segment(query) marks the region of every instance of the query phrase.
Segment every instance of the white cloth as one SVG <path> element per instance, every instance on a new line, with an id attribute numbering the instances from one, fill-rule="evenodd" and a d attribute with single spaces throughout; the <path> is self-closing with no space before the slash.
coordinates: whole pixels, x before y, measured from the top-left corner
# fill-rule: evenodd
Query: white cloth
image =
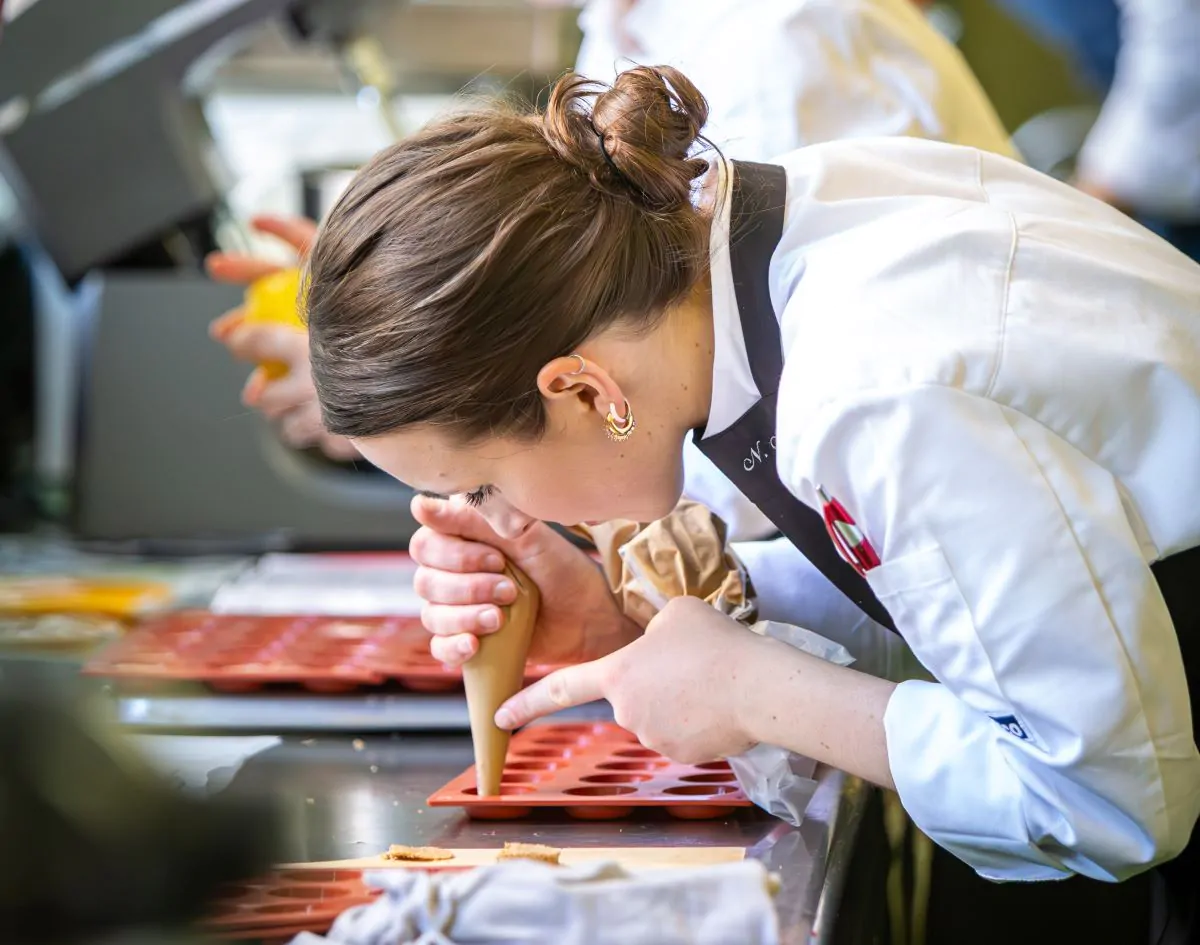
<path id="1" fill-rule="evenodd" d="M 294 940 L 295 945 L 502 945 L 724 945 L 778 945 L 778 923 L 767 887 L 766 869 L 756 860 L 714 866 L 628 873 L 612 862 L 562 867 L 517 861 L 460 873 L 432 874 L 414 869 L 367 873 L 367 882 L 385 893 L 370 904 L 342 913 L 326 937 L 303 933 Z"/>
<path id="2" fill-rule="evenodd" d="M 606 81 L 635 63 L 676 66 L 692 79 L 710 102 L 710 122 L 705 132 L 727 157 L 758 161 L 811 144 L 844 138 L 909 135 L 966 144 L 1010 155 L 1014 153 L 1003 125 L 960 52 L 933 27 L 909 0 L 634 0 L 590 0 L 579 19 L 585 36 L 575 67 L 582 75 Z M 690 441 L 685 448 L 685 494 L 717 512 L 726 521 L 733 541 L 763 538 L 776 529 Z"/>
<path id="3" fill-rule="evenodd" d="M 785 364 L 778 410 L 778 469 L 789 490 L 816 508 L 819 484 L 848 509 L 883 560 L 867 578 L 936 684 L 913 680 L 898 685 L 884 717 L 892 773 L 906 808 L 920 828 L 989 878 L 1035 880 L 1079 873 L 1103 879 L 1121 879 L 1174 855 L 1186 842 L 1200 807 L 1200 769 L 1177 638 L 1148 563 L 1200 543 L 1200 267 L 1116 211 L 1013 161 L 969 149 L 909 138 L 818 145 L 783 157 L 790 183 L 784 234 L 771 263 L 771 295 L 783 329 Z M 745 398 L 746 362 L 714 374 L 714 400 Z M 737 308 L 713 293 L 717 338 L 737 324 Z"/>
<path id="4" fill-rule="evenodd" d="M 1081 177 L 1102 184 L 1139 211 L 1185 220 L 1200 220 L 1200 0 L 1117 0 L 1121 10 L 1121 40 L 1114 83 L 1078 159 Z"/>

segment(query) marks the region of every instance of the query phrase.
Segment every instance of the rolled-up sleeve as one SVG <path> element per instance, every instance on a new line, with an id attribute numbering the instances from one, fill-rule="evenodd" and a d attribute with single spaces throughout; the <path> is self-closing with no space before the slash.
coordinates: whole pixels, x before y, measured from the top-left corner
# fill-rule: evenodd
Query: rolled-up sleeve
<path id="1" fill-rule="evenodd" d="M 1194 0 L 1121 0 L 1122 36 L 1114 83 L 1079 157 L 1079 171 L 1082 178 L 1101 184 L 1137 210 L 1180 219 L 1200 219 L 1200 4 Z"/>
<path id="2" fill-rule="evenodd" d="M 846 505 L 882 558 L 868 579 L 918 657 L 939 682 L 907 681 L 897 687 L 884 717 L 890 765 L 900 797 L 919 828 L 987 878 L 1036 881 L 1077 873 L 1104 880 L 1121 880 L 1176 855 L 1187 841 L 1200 808 L 1200 758 L 1193 740 L 1187 686 L 1174 629 L 1138 538 L 1128 497 L 1113 477 L 1079 450 L 1022 413 L 960 390 L 932 385 L 854 395 L 815 413 L 793 434 L 781 429 L 780 469 L 793 491 L 807 499 L 818 484 Z"/>

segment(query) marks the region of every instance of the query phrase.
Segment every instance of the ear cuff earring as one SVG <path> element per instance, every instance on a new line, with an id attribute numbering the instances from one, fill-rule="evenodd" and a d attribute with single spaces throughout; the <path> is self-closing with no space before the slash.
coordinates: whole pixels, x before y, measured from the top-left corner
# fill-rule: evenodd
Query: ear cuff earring
<path id="1" fill-rule="evenodd" d="M 607 435 L 614 442 L 622 442 L 628 439 L 634 432 L 636 425 L 636 421 L 631 407 L 628 400 L 624 400 L 624 416 L 618 415 L 615 404 L 610 403 L 609 410 L 604 422 Z"/>
<path id="2" fill-rule="evenodd" d="M 633 433 L 636 427 L 636 420 L 627 398 L 624 402 L 623 415 L 618 413 L 615 404 L 610 403 L 608 412 L 604 420 L 604 424 L 607 436 L 614 442 L 622 442 L 628 439 Z M 579 361 L 579 368 L 570 374 L 575 375 L 581 374 L 586 370 L 587 364 L 585 360 L 581 355 L 575 353 L 570 356 Z"/>

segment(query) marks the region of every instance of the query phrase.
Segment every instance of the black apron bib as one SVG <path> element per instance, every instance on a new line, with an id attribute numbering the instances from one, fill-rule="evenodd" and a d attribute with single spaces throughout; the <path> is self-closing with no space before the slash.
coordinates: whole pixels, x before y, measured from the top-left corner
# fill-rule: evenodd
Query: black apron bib
<path id="1" fill-rule="evenodd" d="M 825 577 L 872 619 L 895 632 L 895 624 L 866 581 L 835 549 L 822 516 L 794 496 L 779 479 L 775 457 L 777 397 L 784 364 L 780 328 L 769 294 L 769 263 L 782 235 L 787 189 L 783 167 L 738 161 L 732 165 L 735 176 L 731 202 L 730 253 L 732 276 L 751 372 L 762 398 L 725 431 L 703 440 L 700 430 L 693 435 L 696 445 Z M 1155 563 L 1151 569 L 1165 599 L 1181 645 L 1191 698 L 1194 733 L 1200 743 L 1200 594 L 1200 546 Z M 1200 833 L 1197 829 L 1185 854 L 1159 871 L 1163 881 L 1151 942 L 1160 945 L 1200 945 L 1200 918 L 1196 914 L 1200 877 Z"/>
<path id="2" fill-rule="evenodd" d="M 863 577 L 840 556 L 828 534 L 823 517 L 794 496 L 779 479 L 775 457 L 777 397 L 783 366 L 780 331 L 769 292 L 769 261 L 782 235 L 786 194 L 786 174 L 780 166 L 736 162 L 731 209 L 730 242 L 731 269 L 751 372 L 761 398 L 728 429 L 705 439 L 697 430 L 693 442 L 814 566 L 869 617 L 895 632 L 894 622 Z"/>

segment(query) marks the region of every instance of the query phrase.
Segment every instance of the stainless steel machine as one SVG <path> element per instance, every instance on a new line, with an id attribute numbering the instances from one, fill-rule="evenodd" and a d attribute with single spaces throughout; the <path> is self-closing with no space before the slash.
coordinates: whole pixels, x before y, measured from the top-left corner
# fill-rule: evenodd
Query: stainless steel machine
<path id="1" fill-rule="evenodd" d="M 411 492 L 366 465 L 359 469 L 285 447 L 268 424 L 238 403 L 246 369 L 206 336 L 209 320 L 236 300 L 239 291 L 191 275 L 113 272 L 102 277 L 80 400 L 74 525 L 79 537 L 136 543 L 149 550 L 304 548 L 405 547 L 415 526 L 407 510 Z"/>

